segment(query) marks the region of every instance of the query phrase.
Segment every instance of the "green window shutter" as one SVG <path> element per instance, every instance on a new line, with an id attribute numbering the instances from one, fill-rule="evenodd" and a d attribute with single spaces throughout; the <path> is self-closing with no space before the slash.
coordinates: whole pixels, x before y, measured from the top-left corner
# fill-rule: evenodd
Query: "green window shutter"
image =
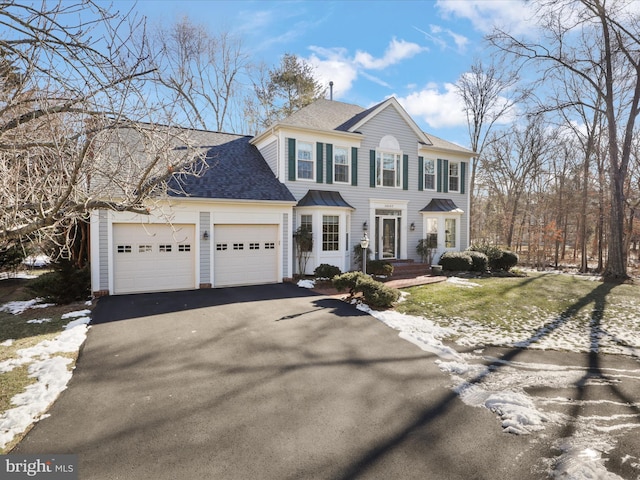
<path id="1" fill-rule="evenodd" d="M 460 165 L 460 193 L 463 194 L 465 193 L 466 173 L 466 167 L 467 163 L 465 162 L 461 162 Z"/>
<path id="2" fill-rule="evenodd" d="M 375 188 L 376 184 L 376 154 L 375 150 L 370 150 L 370 187 Z"/>
<path id="3" fill-rule="evenodd" d="M 323 183 L 323 143 L 319 142 L 316 145 L 316 183 Z"/>
<path id="4" fill-rule="evenodd" d="M 409 158 L 407 154 L 404 154 L 403 157 L 403 190 L 408 190 L 409 168 L 408 169 L 409 162 Z"/>
<path id="5" fill-rule="evenodd" d="M 423 192 L 424 188 L 424 159 L 421 155 L 418 158 L 418 190 Z"/>
<path id="6" fill-rule="evenodd" d="M 443 191 L 442 186 L 442 179 L 443 175 L 442 168 L 442 162 L 444 162 L 440 159 L 437 159 L 437 177 L 436 181 L 437 185 L 437 192 L 441 192 Z"/>
<path id="7" fill-rule="evenodd" d="M 296 181 L 296 140 L 292 138 L 288 138 L 288 177 L 289 181 Z"/>
<path id="8" fill-rule="evenodd" d="M 353 186 L 357 186 L 358 154 L 358 148 L 356 147 L 352 147 L 351 150 L 351 185 Z"/>
<path id="9" fill-rule="evenodd" d="M 448 193 L 449 189 L 449 185 L 448 181 L 449 175 L 449 161 L 443 159 L 442 162 L 442 190 L 444 193 Z"/>
<path id="10" fill-rule="evenodd" d="M 329 184 L 333 183 L 333 144 L 326 144 L 326 154 L 327 158 L 326 165 L 326 183 Z"/>

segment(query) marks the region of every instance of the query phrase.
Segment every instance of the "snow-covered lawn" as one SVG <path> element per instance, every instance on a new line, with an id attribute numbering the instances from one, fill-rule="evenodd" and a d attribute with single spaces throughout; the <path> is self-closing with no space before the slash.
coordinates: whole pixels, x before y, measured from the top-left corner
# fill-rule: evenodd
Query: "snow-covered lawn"
<path id="1" fill-rule="evenodd" d="M 75 356 L 86 337 L 91 311 L 86 309 L 63 314 L 61 318 L 69 320 L 61 333 L 51 340 L 45 340 L 31 347 L 19 349 L 9 358 L 0 363 L 0 375 L 8 373 L 20 366 L 27 365 L 29 377 L 35 379 L 35 382 L 27 386 L 25 390 L 11 398 L 12 408 L 0 413 L 0 450 L 5 448 L 16 436 L 21 434 L 34 423 L 47 416 L 45 412 L 67 385 L 72 375 L 69 365 L 74 361 L 69 355 Z M 18 315 L 29 309 L 43 309 L 52 305 L 42 303 L 37 299 L 27 301 L 6 303 L 0 306 L 0 311 Z M 26 323 L 37 324 L 48 323 L 52 319 L 44 318 L 26 321 Z M 14 344 L 14 339 L 7 339 L 0 346 L 9 347 Z"/>
<path id="2" fill-rule="evenodd" d="M 640 301 L 627 305 L 627 313 L 603 323 L 598 322 L 598 312 L 584 318 L 544 317 L 532 313 L 530 318 L 518 321 L 515 329 L 504 329 L 463 318 L 449 319 L 445 322 L 400 313 L 394 310 L 376 311 L 361 303 L 356 306 L 398 332 L 400 337 L 438 356 L 436 362 L 442 371 L 450 375 L 452 388 L 464 402 L 472 407 L 488 408 L 500 418 L 498 425 L 505 434 L 530 435 L 533 442 L 547 442 L 559 454 L 552 458 L 543 458 L 537 467 L 551 478 L 574 479 L 621 479 L 605 467 L 609 457 L 623 435 L 640 435 L 640 399 L 595 399 L 574 399 L 563 396 L 552 397 L 527 393 L 527 389 L 562 389 L 577 385 L 615 386 L 619 382 L 635 382 L 636 386 L 640 384 L 640 368 L 601 368 L 601 374 L 596 376 L 585 367 L 536 363 L 488 357 L 484 352 L 484 345 L 575 352 L 610 353 L 640 359 Z M 627 451 L 619 461 L 630 465 L 640 479 L 640 451 Z M 610 414 L 568 416 L 567 411 L 601 406 Z M 483 288 L 479 283 L 459 278 L 449 278 L 451 288 Z M 554 438 L 545 431 L 571 425 L 574 434 L 567 438 Z M 308 283 L 299 286 L 312 289 Z M 586 313 L 576 312 L 576 316 Z"/>

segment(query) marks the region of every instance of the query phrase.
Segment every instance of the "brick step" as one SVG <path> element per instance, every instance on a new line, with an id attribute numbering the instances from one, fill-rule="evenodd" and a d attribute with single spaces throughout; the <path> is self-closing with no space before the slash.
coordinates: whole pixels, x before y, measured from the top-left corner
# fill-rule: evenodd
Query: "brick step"
<path id="1" fill-rule="evenodd" d="M 417 263 L 410 262 L 412 263 L 395 263 L 394 266 L 393 278 L 408 278 L 425 275 L 429 275 L 431 272 L 431 266 L 427 264 Z"/>

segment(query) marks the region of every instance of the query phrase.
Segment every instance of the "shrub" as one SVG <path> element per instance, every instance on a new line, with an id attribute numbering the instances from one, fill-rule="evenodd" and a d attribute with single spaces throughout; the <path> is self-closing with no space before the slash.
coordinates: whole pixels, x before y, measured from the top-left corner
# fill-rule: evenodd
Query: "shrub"
<path id="1" fill-rule="evenodd" d="M 469 250 L 465 252 L 468 256 L 469 255 L 472 261 L 472 265 L 471 270 L 476 272 L 480 272 L 482 273 L 487 271 L 489 267 L 489 261 L 487 255 L 481 252 Z"/>
<path id="2" fill-rule="evenodd" d="M 509 251 L 503 251 L 501 257 L 494 262 L 492 269 L 507 271 L 508 272 L 511 268 L 515 267 L 519 260 L 518 255 L 513 252 Z"/>
<path id="3" fill-rule="evenodd" d="M 327 264 L 320 264 L 314 271 L 314 276 L 320 278 L 326 278 L 331 279 L 341 274 L 342 273 L 339 267 L 333 265 Z"/>
<path id="4" fill-rule="evenodd" d="M 352 272 L 348 272 L 338 276 L 332 278 L 332 283 L 337 290 L 341 292 L 347 290 L 352 295 L 357 291 L 356 286 L 357 288 L 358 281 L 362 278 L 369 278 L 364 273 L 357 271 Z"/>
<path id="5" fill-rule="evenodd" d="M 367 272 L 372 275 L 387 276 L 392 276 L 394 268 L 393 265 L 386 261 L 382 260 L 371 260 L 367 262 Z"/>
<path id="6" fill-rule="evenodd" d="M 16 272 L 21 265 L 25 257 L 25 252 L 21 245 L 17 244 L 12 244 L 10 245 L 0 246 L 0 272 L 8 271 L 12 272 Z"/>
<path id="7" fill-rule="evenodd" d="M 31 281 L 28 288 L 36 295 L 42 298 L 46 301 L 58 304 L 67 304 L 75 301 L 87 299 L 90 294 L 90 272 L 88 267 L 80 269 L 76 268 L 71 262 L 62 260 L 54 265 L 55 271 L 41 275 L 37 278 Z"/>
<path id="8" fill-rule="evenodd" d="M 472 245 L 469 249 L 471 251 L 475 251 L 480 252 L 486 255 L 488 259 L 488 265 L 491 270 L 495 269 L 495 263 L 502 257 L 503 251 L 497 246 L 486 243 Z"/>
<path id="9" fill-rule="evenodd" d="M 362 292 L 365 302 L 370 306 L 376 308 L 384 308 L 391 307 L 393 303 L 397 301 L 400 296 L 399 290 L 389 287 L 382 283 L 367 277 L 359 280 L 357 284 L 357 289 Z"/>
<path id="10" fill-rule="evenodd" d="M 400 296 L 399 290 L 391 288 L 382 283 L 375 280 L 359 271 L 355 271 L 342 274 L 333 278 L 332 283 L 339 292 L 348 289 L 350 294 L 353 295 L 358 292 L 362 292 L 365 301 L 369 306 L 377 308 L 384 308 L 392 306 L 393 303 L 397 301 Z"/>
<path id="11" fill-rule="evenodd" d="M 445 252 L 440 258 L 439 263 L 443 268 L 444 270 L 455 271 L 468 271 L 472 269 L 473 263 L 472 259 L 468 253 L 464 252 Z"/>

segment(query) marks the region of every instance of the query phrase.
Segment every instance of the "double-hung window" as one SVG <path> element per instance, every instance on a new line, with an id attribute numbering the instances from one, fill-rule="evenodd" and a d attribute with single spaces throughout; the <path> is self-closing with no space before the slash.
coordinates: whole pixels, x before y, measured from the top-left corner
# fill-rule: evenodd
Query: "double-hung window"
<path id="1" fill-rule="evenodd" d="M 424 159 L 424 190 L 436 190 L 436 163 L 434 159 Z"/>
<path id="2" fill-rule="evenodd" d="M 349 183 L 349 166 L 348 149 L 344 147 L 335 147 L 333 150 L 334 180 L 334 182 L 339 183 Z"/>
<path id="3" fill-rule="evenodd" d="M 448 190 L 451 192 L 459 192 L 459 167 L 460 169 L 459 163 L 453 162 L 449 162 L 449 183 Z"/>
<path id="4" fill-rule="evenodd" d="M 313 144 L 306 142 L 297 142 L 297 179 L 306 179 L 313 180 L 314 178 Z"/>
<path id="5" fill-rule="evenodd" d="M 394 187 L 401 187 L 401 169 L 402 163 L 401 161 L 402 155 L 398 153 L 382 152 L 377 152 L 376 162 L 377 172 L 377 186 Z"/>
<path id="6" fill-rule="evenodd" d="M 322 249 L 324 251 L 335 251 L 339 250 L 339 216 L 335 215 L 323 215 Z"/>

